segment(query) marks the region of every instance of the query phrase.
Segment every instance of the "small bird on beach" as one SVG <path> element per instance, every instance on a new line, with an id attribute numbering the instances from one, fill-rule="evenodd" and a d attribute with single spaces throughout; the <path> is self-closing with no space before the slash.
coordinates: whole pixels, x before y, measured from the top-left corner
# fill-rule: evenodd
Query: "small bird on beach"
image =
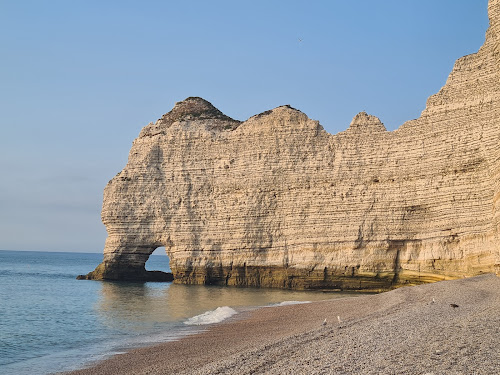
<path id="1" fill-rule="evenodd" d="M 322 326 L 326 326 L 327 322 L 327 319 L 325 318 L 322 324 Z"/>
<path id="2" fill-rule="evenodd" d="M 430 303 L 434 304 L 436 302 L 434 298 L 432 298 L 432 302 Z"/>
<path id="3" fill-rule="evenodd" d="M 340 325 L 341 321 L 340 316 L 337 316 L 338 322 Z"/>
<path id="4" fill-rule="evenodd" d="M 460 306 L 458 305 L 453 303 L 449 305 L 454 308 L 458 308 Z"/>

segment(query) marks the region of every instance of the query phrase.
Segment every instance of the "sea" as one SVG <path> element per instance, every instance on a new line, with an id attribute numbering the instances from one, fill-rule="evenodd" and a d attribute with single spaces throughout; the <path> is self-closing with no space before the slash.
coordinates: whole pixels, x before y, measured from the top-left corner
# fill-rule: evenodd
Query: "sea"
<path id="1" fill-rule="evenodd" d="M 33 375 L 43 375 L 83 368 L 115 354 L 123 353 L 131 349 L 177 339 L 206 329 L 209 325 L 219 323 L 229 318 L 236 319 L 242 312 L 261 307 L 269 307 L 342 297 L 346 294 L 266 289 L 187 285 L 168 283 L 141 283 L 76 280 L 76 276 L 93 270 L 102 260 L 102 254 L 92 253 L 23 251 L 0 250 L 0 374 Z M 152 254 L 146 265 L 146 269 L 169 271 L 168 256 Z"/>

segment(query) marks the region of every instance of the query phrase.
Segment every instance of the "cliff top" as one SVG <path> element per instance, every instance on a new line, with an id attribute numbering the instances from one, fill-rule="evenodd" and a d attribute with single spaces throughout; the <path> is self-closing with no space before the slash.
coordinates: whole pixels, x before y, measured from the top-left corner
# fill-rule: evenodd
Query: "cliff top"
<path id="1" fill-rule="evenodd" d="M 371 131 L 369 132 L 378 131 L 386 131 L 385 127 L 378 117 L 370 115 L 363 111 L 357 114 L 353 119 L 349 127 L 349 130 L 364 131 Z"/>
<path id="2" fill-rule="evenodd" d="M 234 119 L 224 114 L 209 102 L 203 98 L 197 97 L 189 97 L 184 100 L 176 103 L 173 109 L 164 115 L 158 120 L 157 125 L 170 127 L 170 125 L 177 121 L 210 120 L 216 120 L 211 128 L 218 128 L 226 130 L 234 129 L 243 122 Z M 363 111 L 357 114 L 353 119 L 348 130 L 359 132 L 375 132 L 386 131 L 385 127 L 378 117 L 370 115 Z M 288 105 L 283 105 L 263 112 L 249 118 L 249 120 L 264 117 L 283 110 L 296 112 L 303 114 L 301 111 Z"/>
<path id="3" fill-rule="evenodd" d="M 189 97 L 184 100 L 176 103 L 173 109 L 169 112 L 161 117 L 159 121 L 161 124 L 169 126 L 176 121 L 189 120 L 220 120 L 233 123 L 240 123 L 240 121 L 232 119 L 232 118 L 224 114 L 205 99 L 198 97 Z"/>

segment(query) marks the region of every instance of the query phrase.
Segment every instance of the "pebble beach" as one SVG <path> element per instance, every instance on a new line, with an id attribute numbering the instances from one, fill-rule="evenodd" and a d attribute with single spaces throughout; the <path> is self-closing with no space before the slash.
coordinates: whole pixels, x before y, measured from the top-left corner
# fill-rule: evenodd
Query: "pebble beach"
<path id="1" fill-rule="evenodd" d="M 70 375 L 143 374 L 383 374 L 418 374 L 422 375 L 455 374 L 500 374 L 500 278 L 491 274 L 476 277 L 403 288 L 379 294 L 260 309 L 240 314 L 222 323 L 209 326 L 206 331 L 175 341 L 135 350 L 115 356 L 86 369 L 71 372 Z"/>

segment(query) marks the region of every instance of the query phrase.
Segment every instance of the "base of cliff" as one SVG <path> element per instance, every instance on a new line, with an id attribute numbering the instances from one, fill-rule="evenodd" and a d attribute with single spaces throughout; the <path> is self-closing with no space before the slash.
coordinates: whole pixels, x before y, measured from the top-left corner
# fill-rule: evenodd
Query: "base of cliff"
<path id="1" fill-rule="evenodd" d="M 120 264 L 121 265 L 101 263 L 95 270 L 85 275 L 78 275 L 77 280 L 98 280 L 140 282 L 173 282 L 179 284 L 232 286 L 241 287 L 274 288 L 300 290 L 320 290 L 381 292 L 404 286 L 417 285 L 439 281 L 456 279 L 474 275 L 430 273 L 416 272 L 407 270 L 378 272 L 365 272 L 352 268 L 311 270 L 296 268 L 256 266 L 230 267 L 200 267 L 181 269 L 173 269 L 173 273 L 158 271 L 148 271 L 143 268 Z"/>
<path id="2" fill-rule="evenodd" d="M 85 275 L 78 275 L 77 280 L 102 280 L 117 281 L 140 282 L 172 282 L 174 278 L 172 273 L 160 271 L 148 271 L 143 268 L 125 267 L 111 267 L 101 263 L 95 270 Z"/>
<path id="3" fill-rule="evenodd" d="M 243 287 L 257 287 L 302 290 L 324 290 L 380 292 L 389 290 L 404 286 L 418 285 L 440 281 L 460 278 L 464 275 L 452 274 L 443 274 L 425 273 L 402 270 L 395 273 L 391 271 L 381 272 L 361 272 L 355 268 L 341 269 L 343 270 L 324 268 L 317 270 L 312 270 L 296 268 L 255 266 L 234 267 L 227 267 L 204 268 L 174 269 L 174 283 L 181 284 L 215 285 Z"/>

